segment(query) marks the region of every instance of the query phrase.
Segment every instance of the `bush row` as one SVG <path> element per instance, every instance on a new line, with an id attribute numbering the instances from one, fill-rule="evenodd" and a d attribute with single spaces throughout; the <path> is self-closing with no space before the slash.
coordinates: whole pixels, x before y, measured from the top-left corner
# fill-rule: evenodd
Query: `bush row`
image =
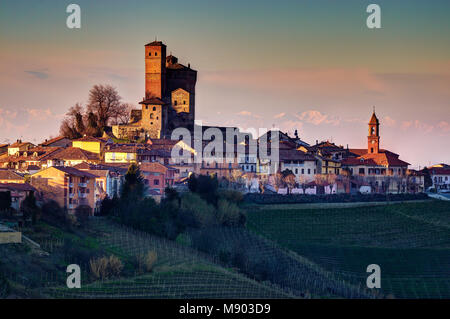
<path id="1" fill-rule="evenodd" d="M 398 194 L 363 194 L 359 193 L 355 194 L 341 194 L 319 195 L 314 195 L 292 194 L 287 195 L 277 194 L 262 194 L 250 193 L 243 196 L 246 203 L 267 204 L 282 204 L 311 203 L 335 203 L 358 202 L 370 202 L 393 201 L 423 200 L 429 197 L 424 193 L 420 193 L 410 194 L 406 193 Z"/>

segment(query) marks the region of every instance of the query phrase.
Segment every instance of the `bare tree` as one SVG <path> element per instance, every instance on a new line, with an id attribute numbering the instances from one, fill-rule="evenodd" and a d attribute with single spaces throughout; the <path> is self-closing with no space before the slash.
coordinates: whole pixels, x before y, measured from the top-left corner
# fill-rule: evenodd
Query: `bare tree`
<path id="1" fill-rule="evenodd" d="M 116 89 L 109 85 L 94 85 L 92 89 L 90 90 L 87 108 L 87 112 L 92 112 L 96 116 L 98 125 L 101 128 L 111 123 L 109 122 L 116 121 L 117 123 L 117 119 L 122 116 L 127 116 L 128 110 L 123 108 L 123 104 L 121 102 L 121 98 Z"/>
<path id="2" fill-rule="evenodd" d="M 79 103 L 77 103 L 69 109 L 64 118 L 61 124 L 60 129 L 60 134 L 65 137 L 72 139 L 80 137 L 84 132 L 83 114 L 84 110 L 83 106 Z"/>
<path id="3" fill-rule="evenodd" d="M 120 115 L 119 113 L 115 119 L 114 117 L 111 121 L 111 124 L 127 124 L 130 122 L 131 116 L 131 111 L 136 108 L 135 107 L 133 104 L 129 103 L 124 103 L 121 105 L 123 110 L 122 111 Z"/>

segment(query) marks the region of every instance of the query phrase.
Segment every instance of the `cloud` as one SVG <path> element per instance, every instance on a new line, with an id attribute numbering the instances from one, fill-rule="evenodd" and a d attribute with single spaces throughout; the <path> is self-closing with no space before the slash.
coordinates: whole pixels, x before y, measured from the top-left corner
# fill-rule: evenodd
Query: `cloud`
<path id="1" fill-rule="evenodd" d="M 9 142 L 18 138 L 30 141 L 34 143 L 39 143 L 43 138 L 51 136 L 56 136 L 58 132 L 59 126 L 64 114 L 55 113 L 48 108 L 43 110 L 35 108 L 29 108 L 19 107 L 13 111 L 0 107 L 0 136 L 4 139 L 0 139 L 0 143 Z"/>
<path id="2" fill-rule="evenodd" d="M 322 114 L 320 111 L 316 110 L 310 110 L 303 112 L 300 114 L 296 114 L 295 116 L 298 120 L 303 121 L 307 123 L 315 125 L 326 124 L 338 125 L 340 121 L 337 117 L 333 117 L 328 115 Z"/>
<path id="3" fill-rule="evenodd" d="M 442 121 L 438 123 L 437 126 L 438 127 L 440 128 L 442 132 L 446 133 L 450 132 L 450 125 L 449 123 L 445 121 Z"/>
<path id="4" fill-rule="evenodd" d="M 396 120 L 395 120 L 392 118 L 388 116 L 386 116 L 383 118 L 383 122 L 386 126 L 393 127 L 396 125 Z"/>
<path id="5" fill-rule="evenodd" d="M 46 69 L 42 70 L 28 70 L 24 72 L 27 73 L 39 79 L 45 79 L 49 78 L 49 73 L 45 71 L 47 70 Z"/>
<path id="6" fill-rule="evenodd" d="M 279 119 L 284 117 L 284 116 L 287 114 L 283 112 L 281 113 L 280 113 L 274 116 L 275 119 Z"/>
<path id="7" fill-rule="evenodd" d="M 434 127 L 434 125 L 432 125 L 416 119 L 416 120 L 403 121 L 400 127 L 404 130 L 415 129 L 413 130 L 419 131 L 423 133 L 429 133 L 433 131 Z"/>

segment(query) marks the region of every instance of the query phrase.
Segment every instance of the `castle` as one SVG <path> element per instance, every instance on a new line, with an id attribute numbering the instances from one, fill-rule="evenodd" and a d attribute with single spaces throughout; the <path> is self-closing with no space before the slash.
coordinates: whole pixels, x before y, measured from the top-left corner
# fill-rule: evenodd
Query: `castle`
<path id="1" fill-rule="evenodd" d="M 153 41 L 145 46 L 145 95 L 143 99 L 140 103 L 141 109 L 131 111 L 129 124 L 113 125 L 112 130 L 113 134 L 118 138 L 135 140 L 141 138 L 149 138 L 154 139 L 170 137 L 172 130 L 178 127 L 184 127 L 190 130 L 193 130 L 195 116 L 195 88 L 197 77 L 197 71 L 190 68 L 190 65 L 186 66 L 179 63 L 177 58 L 172 55 L 166 56 L 166 45 L 159 41 Z"/>

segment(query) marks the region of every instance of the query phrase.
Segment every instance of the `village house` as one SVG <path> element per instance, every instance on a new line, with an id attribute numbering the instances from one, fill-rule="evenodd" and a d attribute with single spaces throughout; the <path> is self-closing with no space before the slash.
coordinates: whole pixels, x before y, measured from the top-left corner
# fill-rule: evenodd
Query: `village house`
<path id="1" fill-rule="evenodd" d="M 21 140 L 17 140 L 16 142 L 8 146 L 8 154 L 9 156 L 14 155 L 22 151 L 25 151 L 35 146 L 32 143 L 28 142 L 22 142 Z"/>
<path id="2" fill-rule="evenodd" d="M 439 165 L 435 165 L 428 168 L 433 184 L 433 189 L 434 187 L 437 191 L 450 190 L 450 166 L 445 164 L 437 164 Z"/>
<path id="3" fill-rule="evenodd" d="M 72 145 L 72 140 L 69 139 L 63 136 L 59 136 L 48 140 L 47 139 L 43 142 L 40 145 L 40 146 L 45 147 L 59 147 L 64 148 L 68 147 Z"/>
<path id="4" fill-rule="evenodd" d="M 144 183 L 146 186 L 150 196 L 155 195 L 164 195 L 164 191 L 167 186 L 172 187 L 174 184 L 176 171 L 177 170 L 169 166 L 166 166 L 157 162 L 151 163 L 141 163 L 140 168 L 141 172 L 144 178 Z"/>
<path id="5" fill-rule="evenodd" d="M 77 148 L 79 148 L 85 151 L 96 154 L 101 159 L 103 159 L 103 151 L 106 145 L 112 144 L 112 140 L 107 138 L 99 138 L 86 135 L 79 139 L 77 139 L 72 141 L 72 147 Z"/>
<path id="6" fill-rule="evenodd" d="M 133 163 L 137 163 L 138 152 L 144 151 L 146 149 L 145 145 L 141 144 L 134 143 L 132 144 L 115 144 L 109 145 L 105 148 L 104 153 L 104 163 L 119 163 L 123 164 L 125 163 L 129 164 Z"/>
<path id="7" fill-rule="evenodd" d="M 4 184 L 9 183 L 13 183 L 20 184 L 25 183 L 25 178 L 21 175 L 18 174 L 14 171 L 10 169 L 2 169 L 4 168 L 0 169 L 0 183 Z"/>
<path id="8" fill-rule="evenodd" d="M 62 207 L 67 210 L 70 214 L 74 213 L 76 208 L 80 206 L 88 206 L 92 209 L 96 207 L 95 198 L 95 181 L 97 176 L 81 170 L 76 169 L 72 167 L 57 167 L 53 166 L 42 170 L 32 175 L 31 176 L 31 183 L 38 191 L 44 200 L 54 200 Z"/>
<path id="9" fill-rule="evenodd" d="M 9 144 L 0 144 L 0 158 L 6 154 L 7 156 Z"/>
<path id="10" fill-rule="evenodd" d="M 0 192 L 10 192 L 11 196 L 11 206 L 15 211 L 19 212 L 22 206 L 22 204 L 24 200 L 31 192 L 35 192 L 36 190 L 33 186 L 27 183 L 1 183 L 0 181 Z"/>
<path id="11" fill-rule="evenodd" d="M 127 167 L 114 166 L 110 166 L 103 164 L 96 164 L 81 163 L 73 167 L 79 170 L 84 171 L 96 176 L 95 181 L 95 185 L 94 194 L 96 206 L 94 211 L 98 211 L 102 200 L 107 197 L 111 199 L 115 196 L 119 196 L 121 187 L 124 181 L 124 177 L 127 171 Z"/>
<path id="12" fill-rule="evenodd" d="M 75 147 L 69 147 L 67 148 L 58 150 L 57 152 L 52 153 L 45 158 L 47 163 L 42 167 L 63 166 L 74 166 L 81 163 L 85 162 L 95 164 L 100 163 L 100 154 L 88 151 L 81 148 Z"/>
<path id="13" fill-rule="evenodd" d="M 58 147 L 48 147 L 36 146 L 38 147 L 33 147 L 24 151 L 19 151 L 14 154 L 0 159 L 0 166 L 5 167 L 11 168 L 22 171 L 27 171 L 31 165 L 33 169 L 42 167 L 46 167 L 48 157 L 52 154 L 62 149 Z"/>
<path id="14" fill-rule="evenodd" d="M 279 153 L 280 171 L 290 170 L 295 176 L 297 182 L 303 184 L 311 182 L 315 180 L 315 175 L 318 174 L 317 169 L 317 159 L 313 156 L 309 154 L 306 154 L 301 151 L 294 149 L 280 149 Z"/>

